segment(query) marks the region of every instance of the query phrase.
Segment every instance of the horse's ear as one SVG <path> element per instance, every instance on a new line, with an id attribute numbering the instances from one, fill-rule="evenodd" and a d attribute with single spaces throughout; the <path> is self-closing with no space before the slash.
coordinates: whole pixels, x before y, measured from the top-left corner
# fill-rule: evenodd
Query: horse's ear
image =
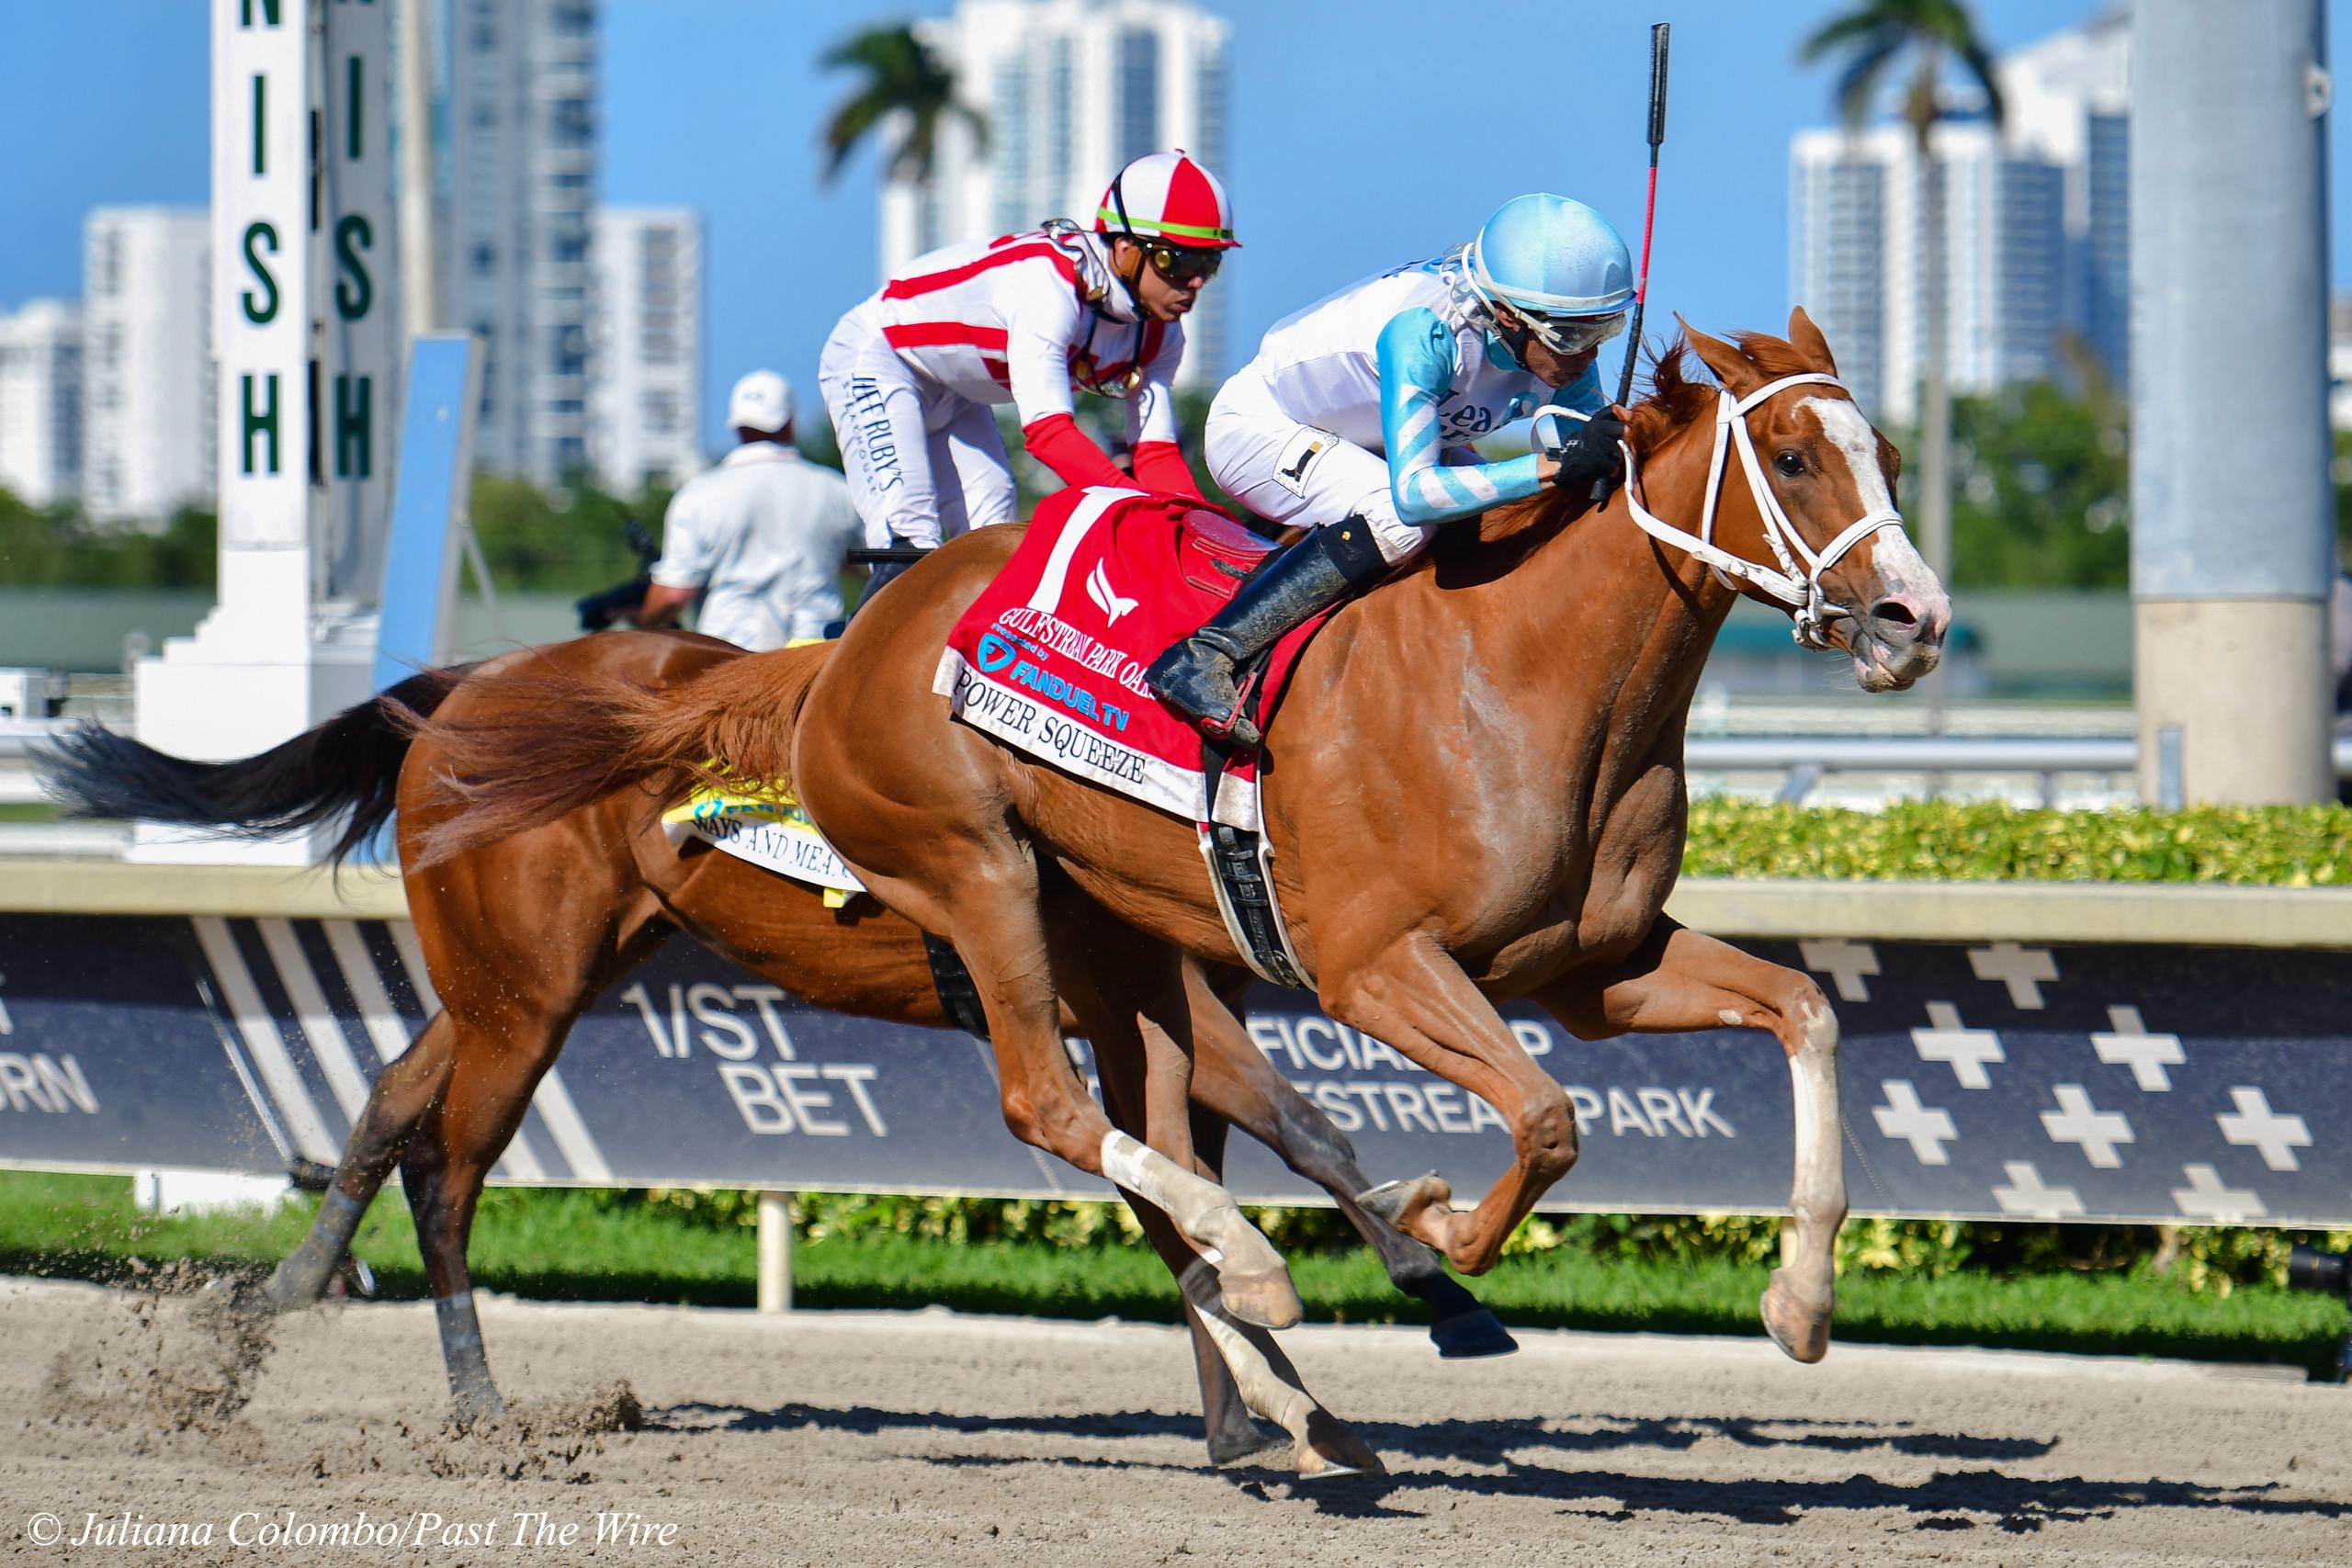
<path id="1" fill-rule="evenodd" d="M 1786 338 L 1804 361 L 1818 370 L 1834 376 L 1837 372 L 1836 364 L 1825 338 L 1803 307 L 1798 305 L 1792 310 Z"/>
<path id="2" fill-rule="evenodd" d="M 1678 312 L 1676 318 L 1691 349 L 1714 375 L 1723 386 L 1736 394 L 1743 394 L 1762 383 L 1761 376 L 1753 364 L 1731 343 L 1710 336 L 1692 328 Z"/>

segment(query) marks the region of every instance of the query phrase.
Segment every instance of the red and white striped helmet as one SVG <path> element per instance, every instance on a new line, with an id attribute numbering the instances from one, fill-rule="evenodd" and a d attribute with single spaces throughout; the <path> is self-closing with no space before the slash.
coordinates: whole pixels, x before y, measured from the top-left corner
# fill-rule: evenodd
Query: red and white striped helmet
<path id="1" fill-rule="evenodd" d="M 1181 150 L 1140 156 L 1122 169 L 1103 193 L 1094 222 L 1095 231 L 1159 240 L 1179 246 L 1223 249 L 1236 246 L 1229 199 L 1217 179 Z"/>

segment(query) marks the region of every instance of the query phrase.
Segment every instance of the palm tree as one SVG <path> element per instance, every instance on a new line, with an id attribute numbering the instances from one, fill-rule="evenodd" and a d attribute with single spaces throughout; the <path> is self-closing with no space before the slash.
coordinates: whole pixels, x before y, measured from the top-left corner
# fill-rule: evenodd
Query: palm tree
<path id="1" fill-rule="evenodd" d="M 1913 132 L 1926 323 L 1920 420 L 1923 449 L 1920 510 L 1929 567 L 1949 585 L 1951 565 L 1950 415 L 1944 188 L 1933 161 L 1932 129 L 1945 112 L 1938 90 L 1947 66 L 1955 60 L 1984 91 L 1994 125 L 2003 122 L 2003 104 L 1991 59 L 1978 37 L 1966 0 L 1858 0 L 1850 8 L 1820 25 L 1800 45 L 1800 62 L 1812 66 L 1835 54 L 1843 58 L 1835 90 L 1841 117 L 1849 130 L 1861 129 L 1885 82 L 1906 62 L 1910 70 L 1900 113 Z"/>
<path id="2" fill-rule="evenodd" d="M 864 72 L 865 81 L 835 108 L 822 133 L 829 158 L 822 176 L 831 183 L 860 144 L 895 118 L 899 121 L 895 144 L 888 150 L 887 167 L 889 176 L 919 182 L 929 179 L 933 167 L 941 128 L 950 118 L 962 119 L 984 146 L 987 128 L 981 116 L 957 97 L 955 74 L 905 23 L 865 29 L 843 40 L 821 58 L 827 69 L 851 68 Z"/>

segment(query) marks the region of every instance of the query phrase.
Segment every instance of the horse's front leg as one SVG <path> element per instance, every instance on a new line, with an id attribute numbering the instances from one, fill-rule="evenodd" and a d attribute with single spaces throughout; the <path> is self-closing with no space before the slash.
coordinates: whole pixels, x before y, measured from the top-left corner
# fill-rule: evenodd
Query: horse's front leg
<path id="1" fill-rule="evenodd" d="M 1434 1174 L 1408 1182 L 1392 1183 L 1363 1195 L 1364 1205 L 1400 1230 L 1438 1248 L 1461 1271 L 1476 1275 L 1491 1269 L 1510 1232 L 1573 1164 L 1577 1152 L 1577 1129 L 1566 1092 L 1521 1047 L 1498 1012 L 1429 933 L 1416 931 L 1376 952 L 1359 954 L 1325 949 L 1319 998 L 1328 1014 L 1392 1045 L 1414 1061 L 1487 1100 L 1502 1116 L 1512 1135 L 1515 1161 L 1474 1209 L 1460 1212 L 1450 1207 L 1451 1188 Z"/>
<path id="2" fill-rule="evenodd" d="M 1838 1024 L 1823 991 L 1808 976 L 1765 961 L 1661 917 L 1636 953 L 1601 973 L 1571 974 L 1534 998 L 1574 1032 L 1589 1040 L 1630 1032 L 1669 1032 L 1737 1027 L 1769 1030 L 1784 1048 L 1792 1079 L 1796 1146 L 1790 1225 L 1782 1234 L 1782 1260 L 1759 1304 L 1764 1323 L 1780 1348 L 1800 1362 L 1818 1361 L 1827 1351 L 1834 1304 L 1834 1243 L 1847 1211 L 1837 1068 Z"/>
<path id="3" fill-rule="evenodd" d="M 1370 1186 L 1350 1143 L 1323 1112 L 1302 1096 L 1252 1042 L 1237 1016 L 1242 986 L 1223 994 L 1196 964 L 1186 963 L 1186 986 L 1192 999 L 1196 1050 L 1192 1087 L 1196 1113 L 1240 1127 L 1277 1155 L 1290 1169 L 1327 1190 L 1348 1221 L 1380 1258 L 1393 1284 L 1428 1304 L 1432 1315 L 1429 1337 L 1447 1359 L 1503 1356 L 1518 1349 L 1516 1342 L 1492 1313 L 1451 1276 L 1430 1246 L 1403 1235 L 1362 1205 L 1357 1197 Z"/>

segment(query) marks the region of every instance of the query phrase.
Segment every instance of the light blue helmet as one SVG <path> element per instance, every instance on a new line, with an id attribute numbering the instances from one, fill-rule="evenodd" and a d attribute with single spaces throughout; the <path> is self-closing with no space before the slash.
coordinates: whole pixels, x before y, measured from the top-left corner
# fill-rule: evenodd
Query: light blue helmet
<path id="1" fill-rule="evenodd" d="M 1585 204 L 1550 193 L 1518 196 L 1493 212 L 1467 249 L 1465 273 L 1476 292 L 1489 305 L 1507 303 L 1555 353 L 1572 354 L 1594 346 L 1624 329 L 1624 314 L 1634 302 L 1634 271 L 1628 246 L 1606 219 Z M 1521 355 L 1511 333 L 1505 337 L 1516 358 Z"/>

